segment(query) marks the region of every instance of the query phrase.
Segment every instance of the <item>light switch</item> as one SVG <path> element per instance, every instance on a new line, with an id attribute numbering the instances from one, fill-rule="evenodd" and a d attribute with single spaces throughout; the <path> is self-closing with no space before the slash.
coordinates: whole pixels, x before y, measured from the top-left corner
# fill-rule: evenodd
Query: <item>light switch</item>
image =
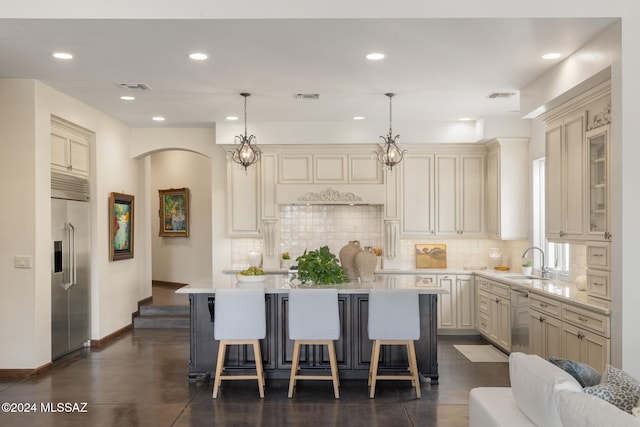
<path id="1" fill-rule="evenodd" d="M 28 269 L 32 267 L 32 257 L 28 255 L 18 255 L 14 256 L 14 268 L 24 268 Z"/>

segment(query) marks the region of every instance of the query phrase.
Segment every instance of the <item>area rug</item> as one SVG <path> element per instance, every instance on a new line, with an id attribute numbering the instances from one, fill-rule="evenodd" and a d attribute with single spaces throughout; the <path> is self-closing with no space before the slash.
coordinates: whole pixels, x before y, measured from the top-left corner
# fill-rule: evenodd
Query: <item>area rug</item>
<path id="1" fill-rule="evenodd" d="M 468 359 L 472 362 L 503 362 L 508 363 L 508 356 L 503 353 L 492 345 L 454 345 L 454 347 Z"/>

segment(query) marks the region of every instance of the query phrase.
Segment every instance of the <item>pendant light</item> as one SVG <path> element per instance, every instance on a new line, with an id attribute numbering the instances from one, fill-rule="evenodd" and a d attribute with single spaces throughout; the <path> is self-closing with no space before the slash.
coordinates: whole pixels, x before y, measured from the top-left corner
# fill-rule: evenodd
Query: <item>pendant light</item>
<path id="1" fill-rule="evenodd" d="M 385 94 L 389 99 L 389 115 L 390 117 L 389 132 L 387 136 L 379 136 L 383 139 L 384 143 L 379 145 L 379 149 L 374 153 L 376 156 L 378 161 L 388 167 L 391 172 L 394 166 L 402 161 L 407 151 L 401 149 L 397 142 L 399 135 L 393 136 L 392 131 L 392 98 L 396 95 L 393 93 L 387 93 Z"/>
<path id="2" fill-rule="evenodd" d="M 227 157 L 244 168 L 245 172 L 247 168 L 255 163 L 259 160 L 261 152 L 255 144 L 256 143 L 256 139 L 254 135 L 247 136 L 247 98 L 252 94 L 248 93 L 241 93 L 240 95 L 244 97 L 244 135 L 239 135 L 235 136 L 235 142 L 240 145 L 234 150 L 227 153 Z"/>

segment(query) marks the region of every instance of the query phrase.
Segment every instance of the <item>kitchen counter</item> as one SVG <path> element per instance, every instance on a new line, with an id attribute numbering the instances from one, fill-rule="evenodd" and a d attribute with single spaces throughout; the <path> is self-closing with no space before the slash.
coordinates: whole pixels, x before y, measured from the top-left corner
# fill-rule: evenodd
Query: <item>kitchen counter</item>
<path id="1" fill-rule="evenodd" d="M 533 276 L 535 278 L 525 278 L 527 277 L 515 278 L 518 276 L 525 276 L 521 273 L 509 272 L 510 271 L 502 272 L 488 270 L 484 271 L 476 271 L 475 274 L 488 279 L 499 281 L 508 285 L 515 290 L 523 290 L 572 304 L 597 313 L 607 315 L 611 315 L 611 306 L 610 302 L 589 296 L 586 291 L 579 291 L 572 283 L 549 279 L 544 279 Z"/>
<path id="2" fill-rule="evenodd" d="M 396 289 L 400 290 L 415 289 L 419 294 L 420 326 L 420 338 L 415 341 L 420 376 L 429 378 L 432 384 L 438 384 L 437 341 L 437 306 L 438 296 L 449 292 L 414 274 L 377 274 L 372 282 L 350 282 L 342 284 L 304 286 L 298 284 L 287 275 L 277 274 L 265 275 L 264 281 L 251 283 L 239 283 L 235 275 L 220 274 L 197 281 L 179 289 L 175 292 L 188 294 L 190 303 L 190 340 L 189 377 L 191 381 L 210 377 L 215 371 L 215 363 L 218 351 L 218 343 L 213 336 L 213 324 L 215 308 L 215 294 L 218 289 L 249 287 L 266 288 L 265 300 L 267 319 L 267 333 L 261 344 L 265 374 L 268 379 L 288 379 L 290 374 L 293 343 L 288 337 L 288 292 L 292 287 L 309 288 L 338 288 L 341 335 L 335 344 L 340 377 L 344 379 L 367 379 L 372 345 L 367 333 L 369 291 L 374 288 Z M 406 352 L 398 350 L 397 346 L 387 346 L 381 356 L 380 369 L 390 374 L 399 370 L 406 371 Z M 328 356 L 321 346 L 305 346 L 302 370 L 326 369 L 329 365 Z M 240 347 L 227 349 L 225 369 L 239 371 L 255 368 L 255 362 Z"/>

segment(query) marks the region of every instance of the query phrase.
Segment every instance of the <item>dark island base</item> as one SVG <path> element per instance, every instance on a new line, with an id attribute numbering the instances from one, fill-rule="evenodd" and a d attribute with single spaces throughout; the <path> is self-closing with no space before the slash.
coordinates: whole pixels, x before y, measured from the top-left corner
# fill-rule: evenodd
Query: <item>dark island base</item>
<path id="1" fill-rule="evenodd" d="M 339 294 L 339 300 L 341 327 L 341 338 L 335 343 L 340 379 L 367 379 L 372 345 L 367 334 L 368 310 L 368 294 Z M 215 294 L 194 293 L 189 295 L 191 310 L 191 323 L 189 381 L 195 381 L 210 378 L 215 370 L 215 363 L 218 351 L 218 342 L 213 339 L 213 313 L 215 309 Z M 293 343 L 287 336 L 288 293 L 266 294 L 267 337 L 260 342 L 266 379 L 289 379 L 293 348 Z M 415 342 L 420 376 L 430 378 L 431 384 L 438 384 L 438 377 L 436 324 L 437 294 L 420 294 L 421 337 Z M 330 368 L 326 346 L 316 346 L 310 345 L 302 347 L 300 361 L 301 369 L 310 371 Z M 226 353 L 225 368 L 228 371 L 255 369 L 253 351 L 246 346 L 229 346 Z M 380 371 L 406 370 L 407 362 L 405 346 L 384 346 L 380 358 Z"/>

